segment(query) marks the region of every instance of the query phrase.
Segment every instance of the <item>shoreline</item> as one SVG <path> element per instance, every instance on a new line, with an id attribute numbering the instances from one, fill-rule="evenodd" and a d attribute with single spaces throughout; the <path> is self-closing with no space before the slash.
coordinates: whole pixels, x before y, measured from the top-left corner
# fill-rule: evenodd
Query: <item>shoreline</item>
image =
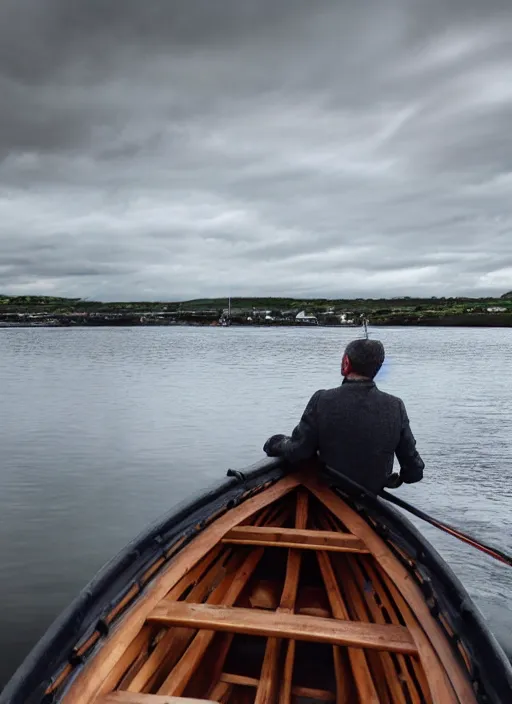
<path id="1" fill-rule="evenodd" d="M 223 325 L 218 323 L 195 321 L 145 321 L 105 319 L 105 320 L 84 321 L 32 322 L 26 321 L 14 322 L 0 321 L 0 329 L 54 328 L 63 329 L 111 327 L 197 327 L 220 328 L 228 327 L 245 328 L 317 328 L 360 329 L 362 325 L 346 324 L 322 323 L 313 324 L 294 322 L 233 322 L 228 325 Z M 416 327 L 449 328 L 457 327 L 472 328 L 512 328 L 512 316 L 508 316 L 506 320 L 498 320 L 489 318 L 476 320 L 468 319 L 468 315 L 460 318 L 436 319 L 369 321 L 369 328 L 392 327 Z"/>

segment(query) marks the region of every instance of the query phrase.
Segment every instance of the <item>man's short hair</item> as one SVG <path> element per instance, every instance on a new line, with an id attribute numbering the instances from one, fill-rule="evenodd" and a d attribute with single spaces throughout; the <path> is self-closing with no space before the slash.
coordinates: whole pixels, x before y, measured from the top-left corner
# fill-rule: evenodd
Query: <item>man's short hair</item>
<path id="1" fill-rule="evenodd" d="M 373 379 L 381 368 L 385 358 L 385 353 L 383 344 L 379 340 L 362 339 L 358 339 L 349 343 L 345 351 L 351 363 L 352 371 L 357 374 Z"/>

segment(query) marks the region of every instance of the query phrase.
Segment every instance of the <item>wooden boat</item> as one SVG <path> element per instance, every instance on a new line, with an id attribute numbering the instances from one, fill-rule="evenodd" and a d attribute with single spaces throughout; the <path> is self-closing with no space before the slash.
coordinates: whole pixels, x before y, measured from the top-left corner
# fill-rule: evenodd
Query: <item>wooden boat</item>
<path id="1" fill-rule="evenodd" d="M 512 702 L 512 668 L 466 592 L 446 564 L 403 515 L 377 497 L 351 493 L 339 478 L 312 463 L 291 474 L 278 461 L 270 460 L 234 476 L 147 530 L 101 571 L 36 646 L 0 696 L 0 704 L 93 704 L 162 704 L 200 702 L 258 703 L 323 702 L 374 704 L 501 704 Z"/>

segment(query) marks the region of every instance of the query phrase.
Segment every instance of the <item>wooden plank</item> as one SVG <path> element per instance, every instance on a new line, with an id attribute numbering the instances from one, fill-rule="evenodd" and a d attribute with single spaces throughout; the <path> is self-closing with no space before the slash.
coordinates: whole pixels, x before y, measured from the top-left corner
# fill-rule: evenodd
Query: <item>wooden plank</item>
<path id="1" fill-rule="evenodd" d="M 228 532 L 221 542 L 225 543 L 243 545 L 261 545 L 265 546 L 314 550 L 321 550 L 337 552 L 348 552 L 367 553 L 368 551 L 362 540 L 355 536 L 331 531 L 322 531 L 292 528 L 277 528 L 270 526 L 237 526 Z"/>
<path id="2" fill-rule="evenodd" d="M 333 702 L 336 698 L 333 692 L 326 690 L 304 687 L 297 686 L 292 688 L 292 692 L 293 696 L 316 700 L 319 701 Z"/>
<path id="3" fill-rule="evenodd" d="M 142 667 L 125 688 L 127 691 L 136 692 L 142 691 L 146 686 L 153 679 L 171 651 L 174 658 L 174 663 L 168 664 L 170 668 L 177 661 L 195 635 L 194 629 L 171 629 L 164 635 Z M 211 560 L 205 562 L 206 570 L 197 581 L 187 597 L 186 601 L 198 602 L 203 600 L 219 579 L 224 577 L 226 573 L 226 561 L 231 555 L 228 553 L 211 567 Z M 221 603 L 224 592 L 218 584 L 208 599 L 214 603 Z M 170 591 L 166 598 L 176 598 L 183 593 L 180 587 Z"/>
<path id="4" fill-rule="evenodd" d="M 353 695 L 352 686 L 351 666 L 345 660 L 342 650 L 339 646 L 333 646 L 333 661 L 336 684 L 336 704 L 350 704 L 357 698 Z M 364 699 L 359 699 L 359 701 L 364 702 Z M 361 651 L 353 651 L 356 652 L 363 652 Z"/>
<path id="5" fill-rule="evenodd" d="M 233 685 L 219 681 L 215 686 L 209 696 L 212 701 L 217 702 L 223 702 L 227 701 L 233 690 Z"/>
<path id="6" fill-rule="evenodd" d="M 146 653 L 155 630 L 146 624 L 124 651 L 119 659 L 115 664 L 108 674 L 100 690 L 100 694 L 104 694 L 115 688 L 128 670 L 142 652 Z"/>
<path id="7" fill-rule="evenodd" d="M 396 604 L 392 604 L 372 563 L 373 562 L 370 558 L 364 561 L 364 568 L 373 587 L 374 592 L 368 600 L 374 613 L 375 622 L 387 623 L 384 612 L 385 610 L 391 623 L 398 624 L 399 622 L 395 612 Z M 409 694 L 409 700 L 410 704 L 422 704 L 426 700 L 431 704 L 431 699 L 428 685 L 423 685 L 423 690 L 418 690 L 410 674 L 405 657 L 401 655 L 396 656 L 400 671 L 400 678 L 404 683 Z M 415 659 L 415 663 L 420 670 L 422 668 L 421 663 Z M 378 593 L 378 599 L 374 596 Z"/>
<path id="8" fill-rule="evenodd" d="M 401 672 L 397 672 L 395 668 L 394 663 L 389 653 L 380 653 L 381 664 L 381 668 L 390 693 L 393 704 L 407 704 L 404 692 L 402 686 Z M 354 590 L 359 589 L 359 594 L 361 601 L 364 601 L 369 612 L 374 622 L 384 624 L 385 621 L 372 596 L 365 591 L 365 581 L 360 569 L 355 560 L 346 560 L 348 574 L 352 574 L 352 585 Z"/>
<path id="9" fill-rule="evenodd" d="M 417 654 L 417 648 L 406 628 L 392 625 L 381 625 L 297 615 L 280 612 L 274 614 L 264 611 L 203 604 L 190 604 L 183 602 L 161 602 L 149 616 L 150 620 L 163 623 L 215 631 L 225 631 L 259 636 L 291 638 L 303 641 L 308 641 L 413 654 Z"/>
<path id="10" fill-rule="evenodd" d="M 194 639 L 179 662 L 159 689 L 158 693 L 178 696 L 182 694 L 190 678 L 198 667 L 199 663 L 215 634 L 213 629 L 199 632 Z M 263 549 L 256 549 L 250 553 L 237 573 L 224 599 L 225 604 L 234 604 L 256 568 L 263 554 Z M 189 604 L 185 602 L 172 602 L 162 601 L 156 608 L 163 611 L 170 610 L 179 610 L 185 607 L 192 609 L 200 608 L 212 610 L 230 608 L 204 604 Z M 183 623 L 179 624 L 175 622 L 175 625 L 183 625 L 195 628 L 201 628 L 198 624 Z"/>
<path id="11" fill-rule="evenodd" d="M 318 701 L 335 701 L 336 698 L 333 692 L 326 690 L 297 686 L 292 686 L 292 695 L 295 697 L 301 697 L 320 700 Z M 228 673 L 222 673 L 220 681 L 239 686 L 243 686 L 256 688 L 258 685 L 259 679 Z"/>
<path id="12" fill-rule="evenodd" d="M 294 664 L 295 660 L 296 644 L 295 640 L 288 640 L 283 674 L 279 698 L 279 704 L 290 704 L 292 695 L 293 677 Z"/>
<path id="13" fill-rule="evenodd" d="M 231 580 L 227 580 L 208 597 L 207 603 L 231 606 L 238 597 L 241 589 L 244 585 L 240 581 L 242 562 L 245 555 L 241 554 L 235 557 L 235 561 L 229 564 L 230 572 L 236 571 Z M 178 634 L 179 642 L 173 639 L 167 647 L 167 652 L 172 651 L 172 659 L 165 662 L 168 675 L 160 678 L 160 682 L 156 682 L 159 688 L 164 687 L 166 680 L 170 682 L 174 675 L 170 670 L 174 667 L 183 655 L 196 633 L 194 630 L 177 628 L 170 631 L 171 639 L 174 634 Z M 234 634 L 226 634 L 221 651 L 217 653 L 218 657 L 215 670 L 212 674 L 211 681 L 215 683 L 224 665 L 224 662 Z M 278 527 L 280 523 L 284 522 L 289 514 L 289 509 L 280 507 L 277 516 L 273 511 L 274 519 Z M 193 591 L 186 600 L 193 602 L 200 601 L 197 594 Z M 257 517 L 257 522 L 265 519 L 265 515 Z M 199 664 L 200 656 L 194 665 L 194 671 Z M 154 679 L 150 681 L 153 689 L 155 683 Z M 258 553 L 254 553 L 252 558 L 248 558 L 250 562 Z M 198 647 L 198 654 L 202 649 Z"/>
<path id="14" fill-rule="evenodd" d="M 279 690 L 278 667 L 282 644 L 281 639 L 269 638 L 267 643 L 260 678 L 254 704 L 274 704 Z M 297 594 L 301 563 L 301 554 L 299 550 L 289 549 L 288 554 L 286 575 L 278 612 L 293 612 Z M 297 495 L 295 527 L 300 530 L 306 528 L 308 513 L 308 496 L 304 491 L 300 491 Z M 291 700 L 291 682 L 286 684 L 280 694 L 280 701 L 284 704 L 288 704 Z M 294 649 L 287 651 L 287 658 L 293 657 Z"/>
<path id="15" fill-rule="evenodd" d="M 215 660 L 211 675 L 211 686 L 208 695 L 210 698 L 214 698 L 213 695 L 218 684 L 220 684 L 220 677 L 224 668 L 225 662 L 234 638 L 234 634 L 225 633 L 221 635 L 219 643 L 215 644 Z"/>
<path id="16" fill-rule="evenodd" d="M 146 683 L 156 670 L 169 650 L 173 642 L 172 633 L 168 633 L 158 645 L 148 659 L 143 663 L 138 671 L 130 671 L 134 679 L 124 677 L 121 684 L 120 679 L 127 669 L 126 662 L 135 662 L 136 657 L 143 649 L 143 645 L 138 636 L 119 659 L 100 688 L 99 694 L 103 694 L 122 684 L 122 688 L 135 692 L 142 691 Z M 231 554 L 230 550 L 225 550 L 221 544 L 211 551 L 170 590 L 166 597 L 173 598 L 178 598 L 193 584 L 198 582 L 210 569 L 213 562 L 218 558 L 224 549 L 226 559 Z M 147 630 L 143 629 L 141 633 Z"/>
<path id="17" fill-rule="evenodd" d="M 263 508 L 273 503 L 297 487 L 300 479 L 292 475 L 288 475 L 265 490 L 249 498 L 238 506 L 228 511 L 207 527 L 182 550 L 175 555 L 169 565 L 133 606 L 128 611 L 120 623 L 114 627 L 95 657 L 88 662 L 83 671 L 74 681 L 63 699 L 63 704 L 90 704 L 98 692 L 104 680 L 141 629 L 148 615 L 173 586 L 210 550 L 214 548 L 230 529 Z"/>
<path id="18" fill-rule="evenodd" d="M 438 655 L 435 651 L 430 641 L 421 627 L 394 583 L 386 572 L 378 572 L 398 607 L 411 634 L 417 645 L 420 659 L 428 684 L 433 704 L 455 704 L 459 701 L 453 690 L 448 676 Z M 464 704 L 464 700 L 460 700 Z"/>
<path id="19" fill-rule="evenodd" d="M 259 679 L 225 672 L 221 674 L 220 679 L 221 682 L 227 683 L 238 686 L 245 686 L 257 688 Z"/>
<path id="20" fill-rule="evenodd" d="M 463 671 L 455 655 L 437 623 L 430 613 L 420 589 L 384 542 L 365 521 L 332 491 L 318 480 L 314 475 L 306 476 L 302 473 L 301 477 L 305 486 L 355 535 L 364 541 L 369 550 L 397 588 L 417 618 L 423 631 L 427 636 L 440 659 L 451 682 L 459 700 L 465 704 L 476 704 L 476 700 L 470 680 Z M 444 702 L 450 702 L 448 690 L 444 688 Z M 427 662 L 423 665 L 428 678 Z M 435 699 L 443 689 L 437 691 Z"/>
<path id="21" fill-rule="evenodd" d="M 172 697 L 148 694 L 123 692 L 119 691 L 108 694 L 97 702 L 100 704 L 215 704 L 215 701 L 209 700 L 192 698 Z"/>
<path id="22" fill-rule="evenodd" d="M 360 701 L 366 704 L 379 704 L 379 698 L 368 665 L 364 652 L 359 649 L 349 648 L 348 654 Z M 333 614 L 335 619 L 339 619 L 346 621 L 350 618 L 339 588 L 329 557 L 326 553 L 318 552 L 317 558 L 322 576 Z M 341 680 L 341 674 L 338 674 L 337 681 Z"/>
<path id="23" fill-rule="evenodd" d="M 288 553 L 287 572 L 281 602 L 282 607 L 286 610 L 293 611 L 296 603 L 301 563 L 301 554 L 299 550 L 290 549 Z M 295 641 L 289 640 L 286 646 L 286 651 L 283 676 L 279 696 L 279 704 L 291 704 L 292 697 L 293 674 L 296 649 Z M 309 501 L 308 494 L 303 490 L 299 489 L 297 495 L 295 525 L 296 529 L 306 529 L 308 518 Z"/>
<path id="24" fill-rule="evenodd" d="M 258 684 L 255 700 L 255 704 L 274 704 L 278 689 L 279 682 L 277 674 L 279 657 L 281 649 L 282 641 L 277 638 L 269 638 L 266 646 L 260 678 Z"/>
<path id="25" fill-rule="evenodd" d="M 318 689 L 298 686 L 292 686 L 292 695 L 295 697 L 301 697 L 319 700 L 320 701 L 335 701 L 336 698 L 334 693 L 327 690 Z M 239 686 L 243 686 L 257 688 L 259 680 L 255 678 L 228 673 L 222 673 L 220 680 L 224 682 Z"/>

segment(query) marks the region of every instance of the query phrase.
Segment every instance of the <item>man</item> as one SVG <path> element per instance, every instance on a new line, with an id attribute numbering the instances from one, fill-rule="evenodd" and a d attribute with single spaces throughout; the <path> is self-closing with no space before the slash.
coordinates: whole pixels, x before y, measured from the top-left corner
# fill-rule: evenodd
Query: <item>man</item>
<path id="1" fill-rule="evenodd" d="M 378 390 L 374 380 L 384 361 L 385 356 L 383 344 L 378 340 L 358 339 L 348 345 L 342 359 L 341 372 L 344 378 L 342 384 L 334 389 L 317 391 L 310 400 L 299 423 L 295 428 L 291 436 L 274 435 L 264 444 L 264 450 L 269 457 L 281 457 L 291 463 L 312 458 L 318 452 L 321 462 L 377 494 L 384 487 L 396 488 L 403 483 L 415 483 L 423 478 L 424 463 L 416 449 L 416 441 L 411 431 L 407 414 L 403 401 L 399 398 Z M 392 473 L 395 454 L 400 466 L 400 474 Z"/>

